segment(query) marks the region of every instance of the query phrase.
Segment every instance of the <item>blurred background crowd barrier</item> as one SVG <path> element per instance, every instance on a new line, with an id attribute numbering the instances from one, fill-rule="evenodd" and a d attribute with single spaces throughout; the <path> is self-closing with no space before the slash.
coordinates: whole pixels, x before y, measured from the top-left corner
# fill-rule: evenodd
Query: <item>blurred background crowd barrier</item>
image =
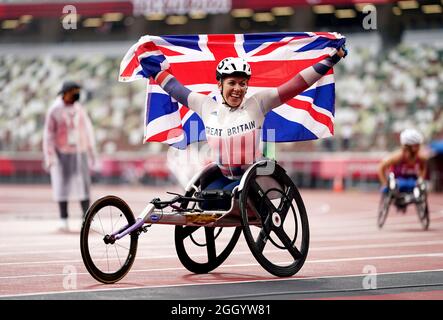
<path id="1" fill-rule="evenodd" d="M 442 1 L 371 1 L 332 0 L 328 1 L 275 1 L 142 1 L 32 1 L 21 0 L 0 2 L 0 183 L 45 183 L 50 180 L 42 168 L 42 141 L 44 118 L 63 81 L 67 79 L 81 82 L 84 94 L 81 101 L 88 111 L 94 126 L 100 163 L 94 177 L 96 182 L 111 183 L 172 183 L 176 182 L 167 165 L 167 146 L 154 143 L 143 145 L 145 82 L 118 83 L 119 64 L 127 49 L 144 34 L 242 33 L 292 31 L 336 31 L 345 35 L 350 53 L 346 60 L 335 67 L 336 93 L 335 135 L 331 138 L 314 141 L 276 145 L 276 156 L 301 187 L 353 188 L 377 188 L 376 169 L 381 158 L 398 146 L 398 135 L 404 128 L 413 126 L 421 130 L 426 138 L 425 152 L 429 155 L 431 168 L 429 175 L 432 188 L 441 191 L 443 187 L 443 22 Z M 376 13 L 368 28 L 368 16 L 372 11 Z"/>

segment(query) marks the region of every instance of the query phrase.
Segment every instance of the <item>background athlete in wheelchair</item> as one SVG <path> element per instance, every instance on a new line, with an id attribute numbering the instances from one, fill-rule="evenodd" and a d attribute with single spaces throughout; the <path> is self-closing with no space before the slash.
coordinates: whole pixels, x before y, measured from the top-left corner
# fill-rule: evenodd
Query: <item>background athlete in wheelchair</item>
<path id="1" fill-rule="evenodd" d="M 105 197 L 95 202 L 88 211 L 81 232 L 81 252 L 86 268 L 95 279 L 104 283 L 113 283 L 124 277 L 134 262 L 139 234 L 147 231 L 152 224 L 175 224 L 175 246 L 180 261 L 190 271 L 196 273 L 208 273 L 224 262 L 234 248 L 242 230 L 252 254 L 264 269 L 276 276 L 291 276 L 300 270 L 307 256 L 309 244 L 309 228 L 307 214 L 301 197 L 295 185 L 282 167 L 273 160 L 264 159 L 257 144 L 258 131 L 262 126 L 266 113 L 307 89 L 324 75 L 344 56 L 343 41 L 338 50 L 334 48 L 327 57 L 302 71 L 278 87 L 261 91 L 245 98 L 252 72 L 250 66 L 243 58 L 229 57 L 220 61 L 216 69 L 216 77 L 223 102 L 219 103 L 206 95 L 191 91 L 180 83 L 167 69 L 151 75 L 164 91 L 182 104 L 187 106 L 198 114 L 205 124 L 207 141 L 215 160 L 192 178 L 186 187 L 184 195 L 177 194 L 170 200 L 153 199 L 136 219 L 129 207 L 122 199 L 112 196 Z M 229 136 L 225 134 L 231 128 L 236 128 L 235 133 Z M 195 254 L 198 248 L 202 248 L 203 254 Z M 237 139 L 239 143 L 232 143 L 231 139 Z M 232 230 L 226 237 L 226 229 Z"/>
<path id="2" fill-rule="evenodd" d="M 407 129 L 401 132 L 400 137 L 401 149 L 395 152 L 382 161 L 379 167 L 379 179 L 383 187 L 381 191 L 382 193 L 378 215 L 378 227 L 382 228 L 387 218 L 390 206 L 394 205 L 398 212 L 405 213 L 409 204 L 415 204 L 418 216 L 424 230 L 428 229 L 430 221 L 429 216 L 429 210 L 427 198 L 427 192 L 425 180 L 427 169 L 427 163 L 425 157 L 420 152 L 420 147 L 423 142 L 423 137 L 421 133 L 414 129 Z"/>

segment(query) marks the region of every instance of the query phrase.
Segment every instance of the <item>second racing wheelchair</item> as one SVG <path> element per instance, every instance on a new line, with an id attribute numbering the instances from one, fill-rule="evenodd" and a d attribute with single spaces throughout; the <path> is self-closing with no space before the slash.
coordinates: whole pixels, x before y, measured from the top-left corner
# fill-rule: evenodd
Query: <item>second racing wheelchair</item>
<path id="1" fill-rule="evenodd" d="M 427 230 L 430 224 L 429 209 L 427 195 L 427 190 L 425 182 L 414 179 L 397 179 L 394 174 L 390 173 L 389 175 L 388 184 L 383 190 L 379 206 L 377 223 L 379 228 L 382 228 L 385 223 L 391 206 L 393 205 L 397 210 L 397 211 L 405 213 L 408 206 L 414 204 L 421 224 L 423 229 Z"/>

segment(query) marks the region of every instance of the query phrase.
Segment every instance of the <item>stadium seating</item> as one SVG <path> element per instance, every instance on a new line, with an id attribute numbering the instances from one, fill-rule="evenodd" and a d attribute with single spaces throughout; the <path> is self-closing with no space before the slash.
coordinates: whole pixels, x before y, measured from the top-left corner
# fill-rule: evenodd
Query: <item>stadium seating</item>
<path id="1" fill-rule="evenodd" d="M 336 65 L 336 109 L 335 134 L 333 138 L 293 145 L 282 144 L 278 149 L 294 151 L 384 151 L 395 147 L 399 132 L 406 126 L 413 125 L 421 129 L 429 142 L 435 138 L 443 138 L 443 48 L 436 45 L 425 46 L 401 44 L 393 50 L 383 53 L 368 47 L 354 47 L 346 62 Z M 88 55 L 63 56 L 48 53 L 35 56 L 0 55 L 0 152 L 41 152 L 41 147 L 44 119 L 46 111 L 52 103 L 63 79 L 78 80 L 85 88 L 82 100 L 93 121 L 99 153 L 109 155 L 118 152 L 140 152 L 165 150 L 165 146 L 154 144 L 142 145 L 145 94 L 144 82 L 122 83 L 117 82 L 120 56 Z"/>

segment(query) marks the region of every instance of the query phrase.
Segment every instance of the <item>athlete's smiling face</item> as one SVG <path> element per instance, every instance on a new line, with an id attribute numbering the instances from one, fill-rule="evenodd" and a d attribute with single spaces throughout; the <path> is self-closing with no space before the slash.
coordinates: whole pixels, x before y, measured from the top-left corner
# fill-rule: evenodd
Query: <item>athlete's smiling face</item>
<path id="1" fill-rule="evenodd" d="M 229 76 L 223 79 L 224 80 L 219 81 L 218 86 L 222 93 L 225 101 L 228 105 L 235 108 L 239 106 L 242 102 L 247 91 L 248 85 L 248 78 L 241 76 Z"/>

